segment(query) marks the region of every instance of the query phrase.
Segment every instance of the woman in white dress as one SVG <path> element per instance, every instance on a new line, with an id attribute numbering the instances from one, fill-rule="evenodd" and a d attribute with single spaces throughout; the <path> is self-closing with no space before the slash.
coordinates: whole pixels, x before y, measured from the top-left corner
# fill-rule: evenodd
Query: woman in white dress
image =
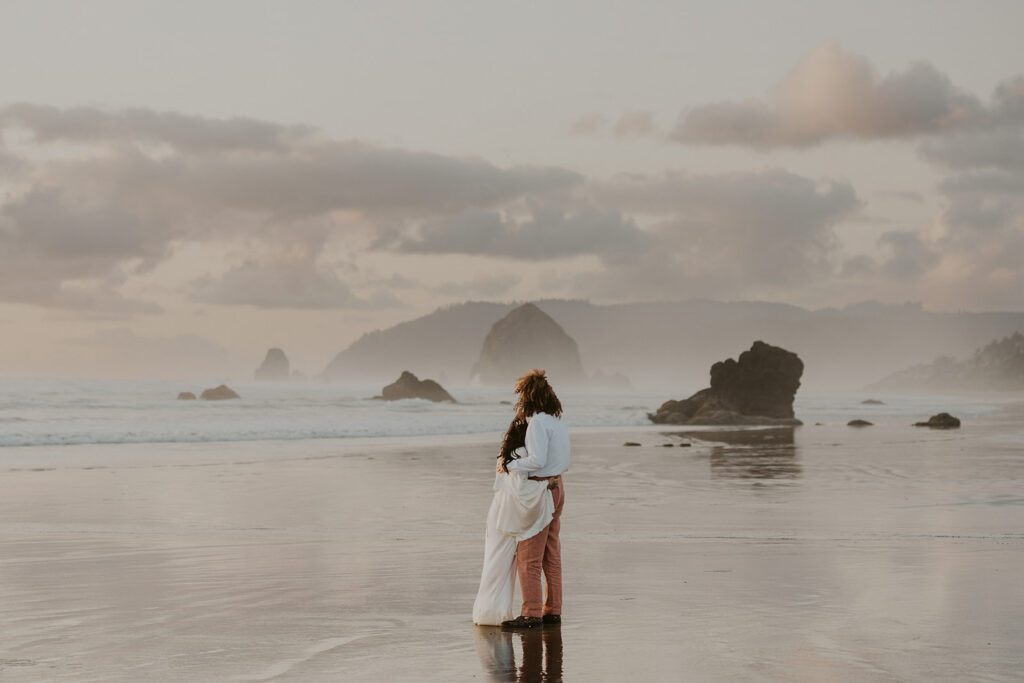
<path id="1" fill-rule="evenodd" d="M 513 601 L 516 577 L 516 549 L 518 542 L 536 535 L 551 522 L 554 511 L 554 502 L 546 481 L 530 480 L 525 473 L 507 470 L 508 462 L 523 455 L 527 421 L 518 415 L 512 422 L 504 438 L 499 456 L 494 486 L 494 495 L 487 517 L 484 560 L 480 584 L 473 610 L 473 622 L 479 625 L 498 625 L 514 616 Z"/>

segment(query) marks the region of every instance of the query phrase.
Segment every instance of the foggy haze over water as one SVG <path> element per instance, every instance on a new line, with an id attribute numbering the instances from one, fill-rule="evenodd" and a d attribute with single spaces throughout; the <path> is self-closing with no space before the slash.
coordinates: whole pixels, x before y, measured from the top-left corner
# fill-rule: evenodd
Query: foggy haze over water
<path id="1" fill-rule="evenodd" d="M 780 302 L 814 311 L 872 300 L 887 304 L 920 302 L 926 312 L 1022 311 L 1024 287 L 1020 149 L 1024 149 L 1024 55 L 1014 28 L 1024 19 L 1018 3 L 991 2 L 971 13 L 911 3 L 897 14 L 884 4 L 814 6 L 786 2 L 767 8 L 656 4 L 620 12 L 579 2 L 555 3 L 544 22 L 522 8 L 400 2 L 390 10 L 370 4 L 313 4 L 301 13 L 270 5 L 258 13 L 186 3 L 146 5 L 112 2 L 104 13 L 73 3 L 60 4 L 67 33 L 52 30 L 51 13 L 26 2 L 0 10 L 0 73 L 7 84 L 0 121 L 0 376 L 246 376 L 268 346 L 282 346 L 308 377 L 361 336 L 463 301 L 582 299 L 598 304 L 692 300 Z M 17 68 L 30 53 L 36 70 Z"/>

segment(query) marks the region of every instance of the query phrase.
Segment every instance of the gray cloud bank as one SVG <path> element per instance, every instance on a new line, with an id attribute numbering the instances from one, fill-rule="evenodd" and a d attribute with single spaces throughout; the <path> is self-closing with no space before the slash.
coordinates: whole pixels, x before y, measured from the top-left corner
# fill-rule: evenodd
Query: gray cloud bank
<path id="1" fill-rule="evenodd" d="M 880 139 L 970 129 L 985 129 L 1024 122 L 1024 89 L 1020 78 L 998 88 L 989 104 L 955 86 L 948 77 L 927 63 L 917 63 L 901 71 L 882 76 L 865 57 L 844 50 L 838 43 L 830 42 L 818 47 L 805 57 L 769 93 L 767 98 L 730 101 L 699 105 L 683 113 L 670 137 L 685 144 L 738 145 L 762 149 L 778 147 L 805 147 L 840 138 Z"/>
<path id="2" fill-rule="evenodd" d="M 825 43 L 808 54 L 762 99 L 748 99 L 699 105 L 683 112 L 670 136 L 675 142 L 694 145 L 733 145 L 764 151 L 782 147 L 803 148 L 843 139 L 878 140 L 892 138 L 920 138 L 919 157 L 950 174 L 937 188 L 945 204 L 930 225 L 885 232 L 878 241 L 881 258 L 862 256 L 846 258 L 837 273 L 839 280 L 870 289 L 873 282 L 903 288 L 914 296 L 930 295 L 960 306 L 984 305 L 1020 309 L 1024 302 L 1024 197 L 1024 77 L 1009 78 L 997 87 L 987 102 L 953 84 L 950 78 L 927 63 L 916 63 L 901 71 L 883 75 L 864 57 L 844 50 L 838 43 Z"/>
<path id="3" fill-rule="evenodd" d="M 403 306 L 394 292 L 420 289 L 438 296 L 498 296 L 523 283 L 514 266 L 495 263 L 511 277 L 445 272 L 433 287 L 365 272 L 355 281 L 329 261 L 340 252 L 352 263 L 367 251 L 407 255 L 454 255 L 551 265 L 543 285 L 554 293 L 616 300 L 761 297 L 787 298 L 816 287 L 898 287 L 914 296 L 926 291 L 950 292 L 959 306 L 988 301 L 1019 309 L 1024 280 L 1024 140 L 1024 78 L 1005 82 L 985 105 L 925 64 L 882 77 L 863 59 L 829 43 L 808 56 L 765 102 L 726 103 L 723 116 L 697 108 L 682 119 L 674 134 L 679 141 L 802 147 L 838 137 L 885 137 L 927 133 L 920 155 L 953 174 L 938 188 L 946 204 L 929 229 L 893 229 L 877 244 L 881 257 L 848 255 L 835 228 L 862 210 L 865 203 L 848 181 L 808 178 L 780 168 L 712 174 L 676 171 L 593 180 L 569 169 L 537 166 L 499 167 L 488 161 L 329 139 L 315 129 L 244 119 L 214 119 L 140 109 L 117 111 L 18 104 L 0 109 L 0 301 L 130 315 L 160 312 L 157 304 L 123 297 L 124 283 L 171 260 L 182 244 L 229 246 L 237 254 L 224 272 L 192 281 L 182 292 L 192 300 L 218 305 L 308 309 L 365 309 Z M 652 117 L 638 110 L 620 119 L 613 133 L 627 138 L 656 134 Z M 576 260 L 576 275 L 560 274 L 558 264 Z M 597 119 L 582 127 L 611 126 Z"/>
<path id="4" fill-rule="evenodd" d="M 380 147 L 355 141 L 332 141 L 306 126 L 285 126 L 248 119 L 214 119 L 140 109 L 122 111 L 15 104 L 0 109 L 0 133 L 21 143 L 0 147 L 0 176 L 10 191 L 0 207 L 0 299 L 54 307 L 116 309 L 125 312 L 156 312 L 159 306 L 121 298 L 117 289 L 130 274 L 149 271 L 169 258 L 177 243 L 255 240 L 271 245 L 262 251 L 288 253 L 290 244 L 313 245 L 313 252 L 302 261 L 266 258 L 252 259 L 227 272 L 218 283 L 204 278 L 191 290 L 197 300 L 225 304 L 306 308 L 359 308 L 399 304 L 384 290 L 357 295 L 318 259 L 329 236 L 445 218 L 467 212 L 484 212 L 527 197 L 541 198 L 564 192 L 583 182 L 582 176 L 568 170 L 545 167 L 500 168 L 483 160 Z"/>

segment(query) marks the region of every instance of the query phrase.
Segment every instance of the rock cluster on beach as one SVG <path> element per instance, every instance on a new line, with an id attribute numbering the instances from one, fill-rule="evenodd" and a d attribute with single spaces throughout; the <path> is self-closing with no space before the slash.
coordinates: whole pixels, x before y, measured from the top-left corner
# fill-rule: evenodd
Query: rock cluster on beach
<path id="1" fill-rule="evenodd" d="M 554 319 L 530 302 L 513 310 L 493 325 L 484 341 L 479 358 L 473 369 L 483 383 L 508 385 L 525 372 L 533 368 L 544 368 L 554 384 L 560 386 L 583 383 L 586 378 L 584 374 L 577 344 Z"/>
<path id="2" fill-rule="evenodd" d="M 258 381 L 288 381 L 291 377 L 290 364 L 283 350 L 279 348 L 270 348 L 267 352 L 265 358 L 260 367 L 255 370 L 254 375 L 254 379 Z"/>
<path id="3" fill-rule="evenodd" d="M 962 425 L 959 419 L 947 413 L 943 412 L 932 416 L 928 421 L 915 423 L 914 426 L 941 429 L 959 428 Z"/>
<path id="4" fill-rule="evenodd" d="M 456 403 L 455 399 L 436 381 L 428 379 L 420 380 L 412 373 L 408 371 L 403 371 L 399 379 L 383 388 L 381 398 L 390 401 L 395 400 L 419 398 L 437 402 L 447 402 Z"/>
<path id="5" fill-rule="evenodd" d="M 757 340 L 751 348 L 740 355 L 738 360 L 730 359 L 715 363 L 710 370 L 711 386 L 683 400 L 670 400 L 661 405 L 656 412 L 647 414 L 653 422 L 661 424 L 714 425 L 793 425 L 802 424 L 794 417 L 793 402 L 803 371 L 803 363 L 795 353 Z"/>

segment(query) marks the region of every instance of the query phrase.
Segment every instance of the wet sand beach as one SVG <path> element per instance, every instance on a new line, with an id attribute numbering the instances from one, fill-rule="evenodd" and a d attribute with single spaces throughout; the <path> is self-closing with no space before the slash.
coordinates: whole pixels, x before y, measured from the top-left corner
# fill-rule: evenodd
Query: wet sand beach
<path id="1" fill-rule="evenodd" d="M 0 471 L 0 676 L 4 681 L 275 680 L 315 681 L 614 680 L 776 681 L 1012 680 L 1024 670 L 1024 425 L 1018 408 L 947 431 L 916 429 L 897 419 L 856 431 L 839 422 L 795 429 L 714 433 L 661 427 L 576 430 L 563 524 L 565 591 L 564 626 L 525 636 L 472 626 L 470 615 L 482 561 L 483 533 L 498 435 L 364 440 L 6 449 Z"/>

